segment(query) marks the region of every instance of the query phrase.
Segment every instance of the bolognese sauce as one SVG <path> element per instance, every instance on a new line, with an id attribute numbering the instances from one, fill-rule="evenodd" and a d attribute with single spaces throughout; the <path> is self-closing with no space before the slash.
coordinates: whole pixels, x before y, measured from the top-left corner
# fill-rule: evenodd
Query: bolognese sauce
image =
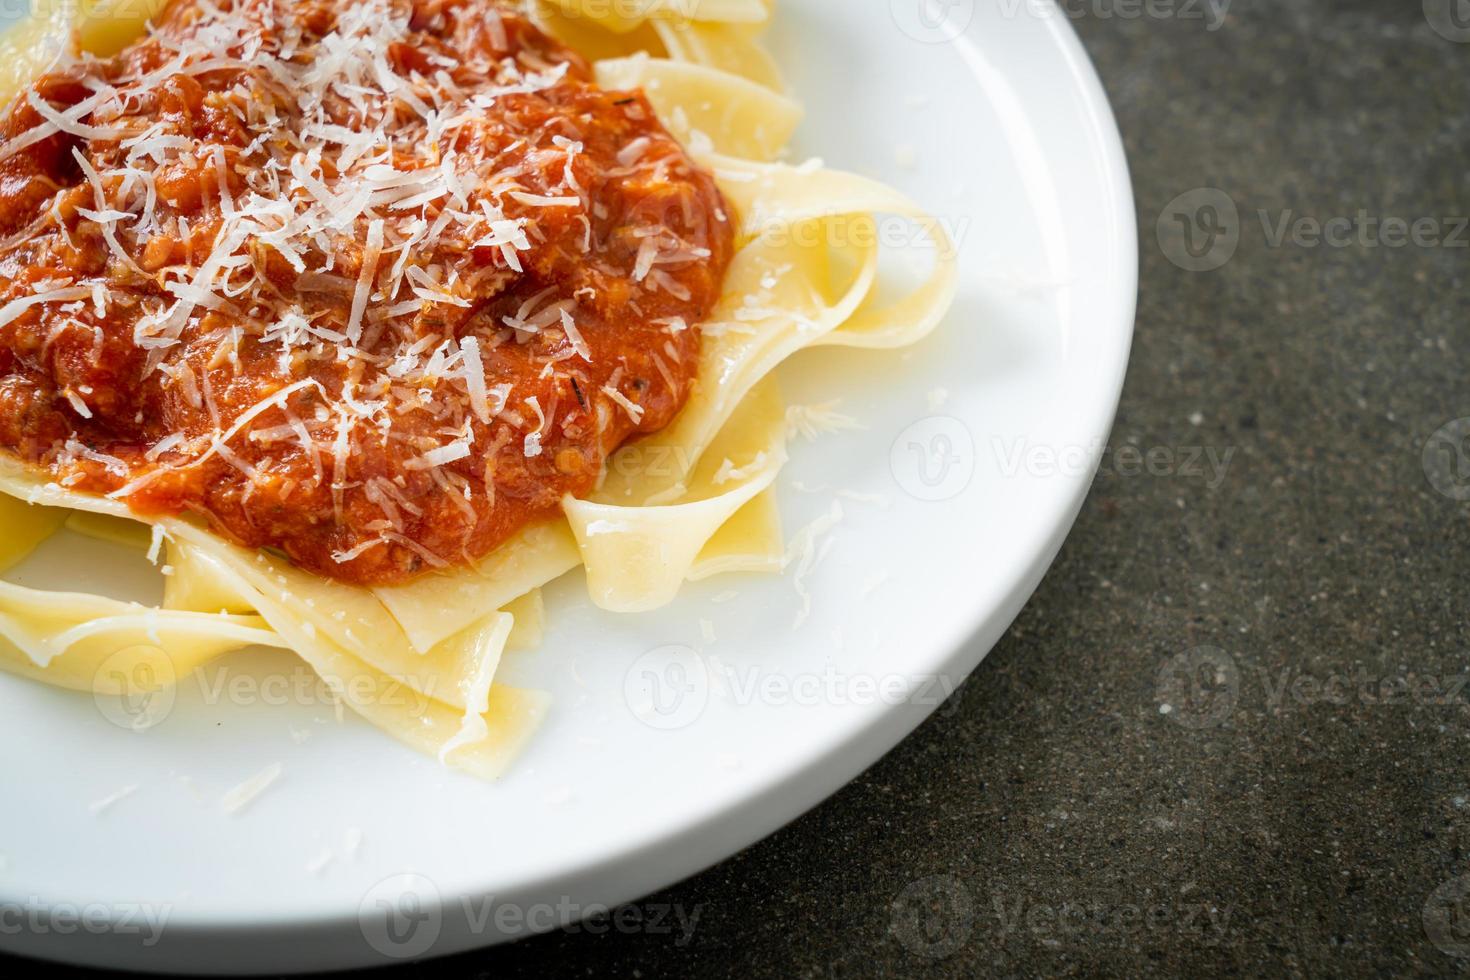
<path id="1" fill-rule="evenodd" d="M 62 486 L 124 499 L 140 515 L 193 513 L 241 545 L 275 548 L 317 574 L 364 585 L 399 583 L 431 568 L 472 561 L 554 510 L 562 495 L 591 492 L 607 455 L 627 440 L 669 424 L 695 384 L 700 322 L 713 310 L 732 251 L 731 222 L 712 179 L 659 124 L 642 93 L 599 90 L 587 63 L 501 0 L 176 0 L 140 40 L 111 59 L 81 59 L 42 76 L 7 109 L 0 131 L 0 449 L 43 469 Z"/>

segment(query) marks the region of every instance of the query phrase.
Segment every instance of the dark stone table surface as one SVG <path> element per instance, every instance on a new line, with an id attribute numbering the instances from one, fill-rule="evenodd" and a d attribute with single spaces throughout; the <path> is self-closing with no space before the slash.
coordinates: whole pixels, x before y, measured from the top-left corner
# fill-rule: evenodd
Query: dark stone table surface
<path id="1" fill-rule="evenodd" d="M 1109 455 L 1066 545 L 1024 613 L 967 683 L 917 732 L 831 800 L 749 851 L 639 904 L 645 923 L 662 910 L 697 917 L 692 934 L 653 928 L 564 933 L 401 970 L 431 978 L 622 976 L 1450 975 L 1470 971 L 1470 916 L 1459 912 L 1470 879 L 1470 670 L 1470 423 L 1442 428 L 1470 415 L 1470 229 L 1470 93 L 1470 2 L 1456 28 L 1448 3 L 1387 0 L 1071 0 L 1065 4 L 1108 89 L 1128 148 L 1140 225 L 1141 285 L 1135 346 Z M 1239 239 L 1226 263 L 1210 272 L 1181 269 L 1182 220 L 1193 225 L 1197 251 L 1211 226 Z M 1157 449 L 1155 467 L 1127 465 L 1122 446 Z M 1214 195 L 1222 190 L 1237 212 L 1231 235 Z"/>

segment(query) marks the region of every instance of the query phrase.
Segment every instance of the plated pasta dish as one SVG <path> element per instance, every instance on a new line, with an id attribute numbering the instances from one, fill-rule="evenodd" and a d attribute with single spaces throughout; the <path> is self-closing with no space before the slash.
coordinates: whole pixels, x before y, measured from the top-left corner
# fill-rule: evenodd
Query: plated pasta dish
<path id="1" fill-rule="evenodd" d="M 611 614 L 639 614 L 674 602 L 683 583 L 719 575 L 780 574 L 789 562 L 774 487 L 787 455 L 788 414 L 772 372 L 798 350 L 830 346 L 891 350 L 915 343 L 938 324 L 952 303 L 956 258 L 936 220 L 880 182 L 791 158 L 786 147 L 802 115 L 761 42 L 772 0 L 193 0 L 87 6 L 42 0 L 0 47 L 0 573 L 18 566 L 61 529 L 136 546 L 164 580 L 159 606 L 0 581 L 0 667 L 33 680 L 105 696 L 146 694 L 233 650 L 260 645 L 292 651 L 349 709 L 413 748 L 485 779 L 502 773 L 550 709 L 546 694 L 496 682 L 503 656 L 540 646 L 544 585 L 580 568 L 592 603 Z M 900 270 L 883 252 L 880 221 L 915 227 L 925 262 Z"/>

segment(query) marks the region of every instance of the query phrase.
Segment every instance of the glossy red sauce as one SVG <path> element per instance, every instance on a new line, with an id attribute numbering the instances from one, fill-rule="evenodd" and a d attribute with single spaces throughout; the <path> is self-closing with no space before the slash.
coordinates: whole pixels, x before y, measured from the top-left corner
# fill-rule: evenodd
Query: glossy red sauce
<path id="1" fill-rule="evenodd" d="M 357 584 L 387 584 L 483 555 L 556 507 L 563 494 L 588 494 L 607 455 L 627 439 L 666 426 L 694 384 L 701 322 L 716 302 L 732 249 L 730 224 L 714 182 L 661 127 L 641 93 L 600 91 L 582 59 L 494 0 L 393 1 L 364 19 L 362 4 L 245 0 L 209 9 L 184 0 L 169 6 L 150 35 L 111 60 L 86 62 L 42 77 L 32 89 L 54 114 L 105 97 L 54 135 L 19 146 L 46 119 L 24 95 L 0 122 L 0 305 L 56 289 L 61 299 L 13 307 L 0 330 L 0 447 L 77 490 L 122 496 L 138 514 L 194 514 L 242 545 L 274 548 L 319 574 Z M 198 290 L 189 288 L 247 210 L 256 229 L 225 254 L 233 264 Z M 291 213 L 312 208 L 310 184 L 335 196 L 278 243 L 259 228 L 298 226 L 266 215 L 286 199 Z M 415 198 L 386 185 L 447 167 L 453 178 Z M 321 229 L 324 214 L 351 212 L 355 192 L 379 196 L 340 228 Z M 355 161 L 336 138 L 364 130 L 378 134 Z M 370 290 L 353 331 L 358 280 Z M 515 230 L 523 247 L 495 243 Z"/>

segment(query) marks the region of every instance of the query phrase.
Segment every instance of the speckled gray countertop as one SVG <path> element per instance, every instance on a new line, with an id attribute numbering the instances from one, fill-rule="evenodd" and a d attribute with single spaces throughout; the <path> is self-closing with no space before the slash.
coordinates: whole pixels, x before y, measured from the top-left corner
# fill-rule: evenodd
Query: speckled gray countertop
<path id="1" fill-rule="evenodd" d="M 1108 459 L 1058 560 L 1015 625 L 950 703 L 865 775 L 785 830 L 716 868 L 637 904 L 619 928 L 565 933 L 406 969 L 421 977 L 624 976 L 1448 975 L 1470 971 L 1470 930 L 1456 913 L 1470 882 L 1470 696 L 1470 459 L 1453 466 L 1470 429 L 1441 428 L 1470 414 L 1470 233 L 1456 217 L 1470 212 L 1470 10 L 1457 32 L 1444 4 L 1414 0 L 1071 0 L 1066 4 L 1110 94 L 1128 148 L 1138 206 L 1142 280 L 1135 347 Z M 1176 215 L 1205 226 L 1203 187 L 1222 190 L 1238 214 L 1236 250 L 1213 272 L 1184 270 Z M 1131 466 L 1123 446 L 1167 449 L 1177 465 Z"/>

